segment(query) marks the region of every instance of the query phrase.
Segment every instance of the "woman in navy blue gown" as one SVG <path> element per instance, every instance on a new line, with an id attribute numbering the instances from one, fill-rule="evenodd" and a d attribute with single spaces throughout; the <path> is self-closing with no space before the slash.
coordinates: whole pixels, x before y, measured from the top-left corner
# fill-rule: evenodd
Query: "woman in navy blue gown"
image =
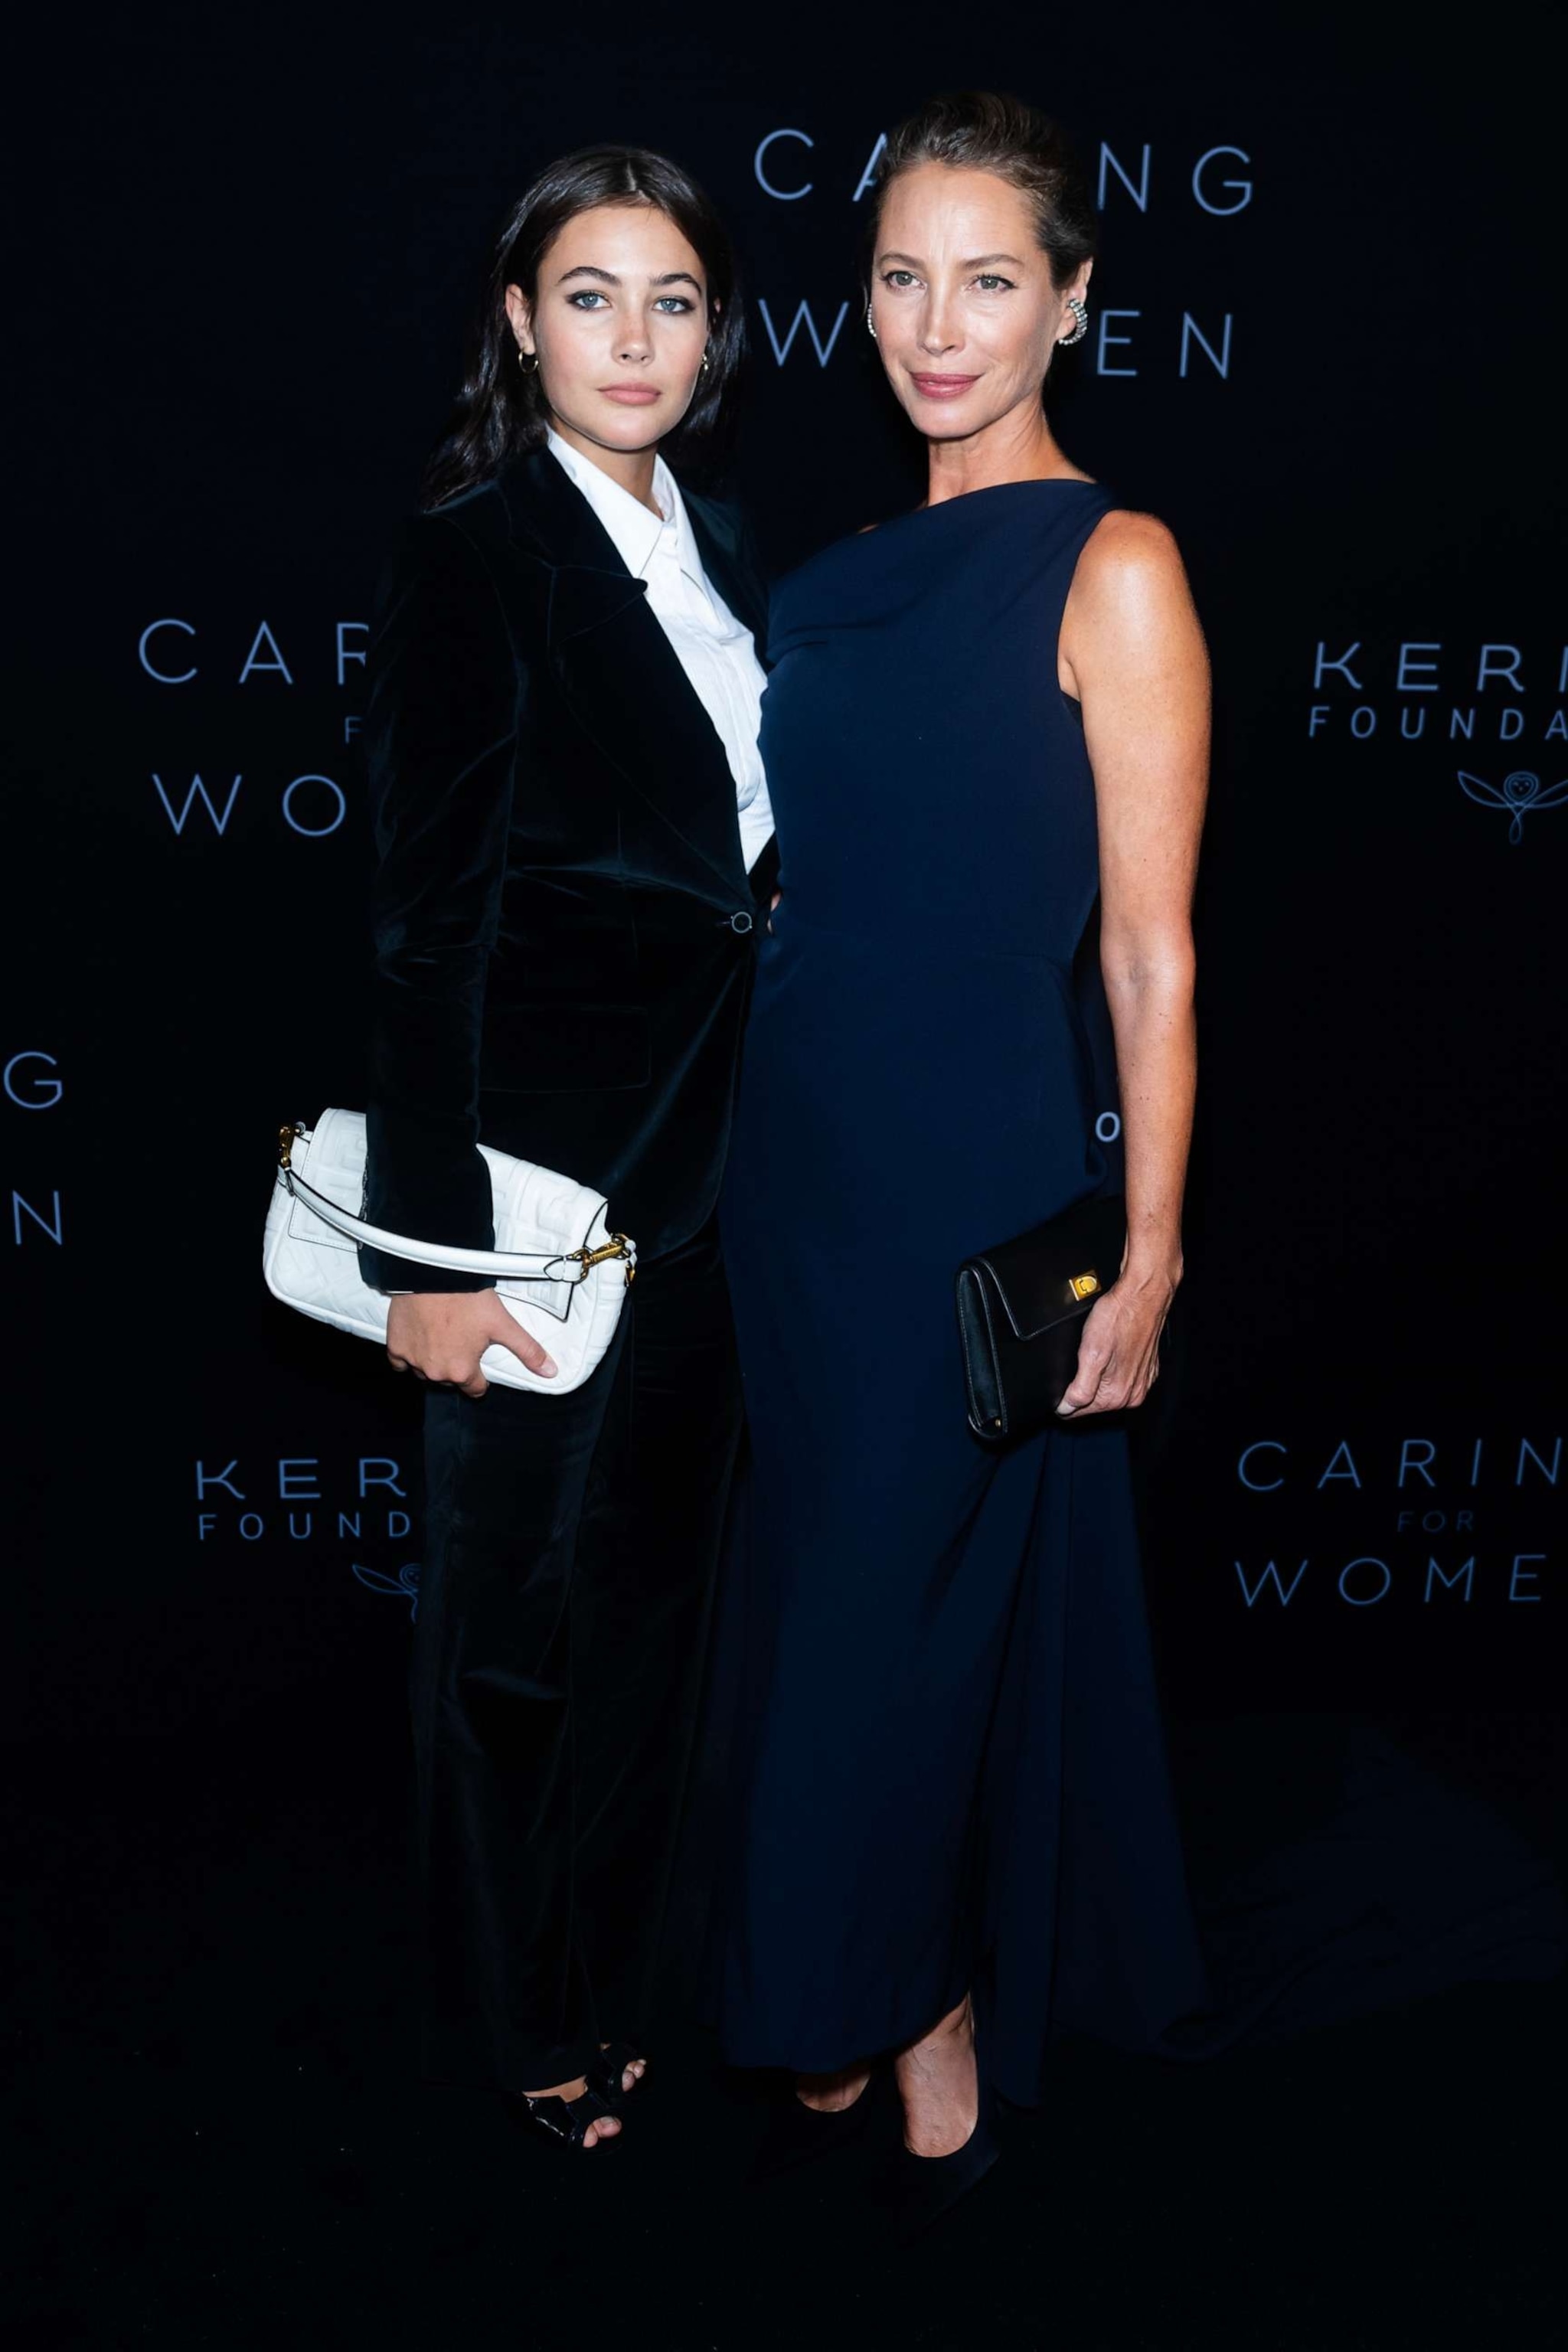
<path id="1" fill-rule="evenodd" d="M 799 2103 L 841 2126 L 882 2056 L 894 2061 L 908 2156 L 972 2179 L 988 2162 L 987 2089 L 1034 2104 L 1053 2023 L 1144 2044 L 1204 1997 L 1152 1683 L 1123 1428 L 1102 1418 L 1146 1395 L 1181 1265 L 1179 1222 L 1194 1080 L 1190 899 L 1207 768 L 1207 663 L 1173 540 L 1073 467 L 1047 425 L 1041 391 L 1058 345 L 1082 336 L 1095 229 L 1091 196 L 1053 126 L 1008 100 L 938 100 L 892 138 L 874 197 L 868 325 L 895 394 L 929 444 L 929 497 L 920 509 L 827 548 L 776 592 L 762 738 L 782 851 L 781 893 L 762 952 L 722 1216 L 754 1447 L 754 1568 L 745 1599 L 751 1682 L 743 1818 L 726 1923 L 721 2026 L 734 2063 L 793 2069 Z M 1096 901 L 1122 1099 L 1130 1240 L 1120 1279 L 1092 1309 L 1059 1427 L 997 1453 L 966 1430 L 952 1298 L 958 1262 L 1108 1186 L 1099 1100 L 1072 968 Z"/>

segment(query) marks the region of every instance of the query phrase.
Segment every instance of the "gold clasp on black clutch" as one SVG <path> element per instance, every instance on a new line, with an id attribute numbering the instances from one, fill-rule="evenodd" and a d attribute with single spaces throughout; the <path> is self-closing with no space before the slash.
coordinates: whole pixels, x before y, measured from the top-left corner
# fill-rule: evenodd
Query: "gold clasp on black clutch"
<path id="1" fill-rule="evenodd" d="M 1079 1338 L 1092 1303 L 1114 1284 L 1120 1274 L 1126 1239 L 1125 1201 L 1119 1195 L 1096 1195 L 1076 1203 L 1035 1230 L 965 1261 L 957 1272 L 956 1298 L 970 1428 L 979 1436 L 994 1443 L 1047 1426 L 1075 1373 Z"/>

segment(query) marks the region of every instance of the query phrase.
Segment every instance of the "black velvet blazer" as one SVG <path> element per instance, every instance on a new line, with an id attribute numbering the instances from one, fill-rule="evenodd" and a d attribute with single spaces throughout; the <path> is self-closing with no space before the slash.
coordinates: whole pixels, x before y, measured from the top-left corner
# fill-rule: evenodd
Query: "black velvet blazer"
<path id="1" fill-rule="evenodd" d="M 721 740 L 659 624 L 595 513 L 554 457 L 543 448 L 517 461 L 499 480 L 409 522 L 391 567 L 369 647 L 365 737 L 377 858 L 373 891 L 375 971 L 368 1125 L 370 1221 L 417 1237 L 483 1248 L 492 1244 L 490 1184 L 477 1142 L 542 1162 L 605 1192 L 612 1219 L 648 1257 L 697 1233 L 713 1208 L 722 1172 L 754 947 L 776 862 L 769 853 L 745 874 L 732 778 Z M 737 517 L 727 507 L 683 492 L 707 572 L 730 608 L 762 640 L 765 595 Z M 366 1247 L 360 1259 L 366 1280 L 384 1289 L 478 1289 L 485 1278 L 424 1268 Z"/>

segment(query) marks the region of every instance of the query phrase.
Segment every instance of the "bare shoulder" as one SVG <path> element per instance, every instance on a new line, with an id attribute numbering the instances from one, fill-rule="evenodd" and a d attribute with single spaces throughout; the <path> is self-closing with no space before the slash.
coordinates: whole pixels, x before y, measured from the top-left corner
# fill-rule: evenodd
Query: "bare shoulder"
<path id="1" fill-rule="evenodd" d="M 1074 578 L 1074 593 L 1086 604 L 1123 604 L 1130 601 L 1160 601 L 1173 596 L 1184 604 L 1189 595 L 1184 567 L 1174 534 L 1152 514 L 1118 508 L 1107 513 L 1093 530 L 1080 553 Z"/>
<path id="2" fill-rule="evenodd" d="M 1157 517 L 1130 509 L 1112 509 L 1098 523 L 1080 552 L 1063 617 L 1058 650 L 1063 684 L 1087 703 L 1099 684 L 1124 695 L 1131 678 L 1181 676 L 1200 681 L 1207 670 L 1205 640 L 1174 534 Z"/>

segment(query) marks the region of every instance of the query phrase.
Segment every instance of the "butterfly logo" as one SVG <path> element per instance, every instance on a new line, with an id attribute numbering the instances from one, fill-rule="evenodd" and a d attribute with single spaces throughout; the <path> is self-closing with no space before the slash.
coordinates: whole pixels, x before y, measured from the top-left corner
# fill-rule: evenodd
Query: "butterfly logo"
<path id="1" fill-rule="evenodd" d="M 1466 794 L 1479 804 L 1508 811 L 1511 816 L 1508 837 L 1512 845 L 1521 843 L 1525 813 L 1562 805 L 1568 797 L 1568 778 L 1543 789 L 1537 775 L 1529 772 L 1514 772 L 1506 777 L 1500 789 L 1462 770 L 1458 778 Z"/>
<path id="2" fill-rule="evenodd" d="M 411 1621 L 416 1620 L 419 1592 L 420 1564 L 410 1561 L 403 1566 L 395 1578 L 377 1570 L 364 1568 L 357 1563 L 351 1563 L 354 1577 L 370 1590 L 409 1600 Z"/>

